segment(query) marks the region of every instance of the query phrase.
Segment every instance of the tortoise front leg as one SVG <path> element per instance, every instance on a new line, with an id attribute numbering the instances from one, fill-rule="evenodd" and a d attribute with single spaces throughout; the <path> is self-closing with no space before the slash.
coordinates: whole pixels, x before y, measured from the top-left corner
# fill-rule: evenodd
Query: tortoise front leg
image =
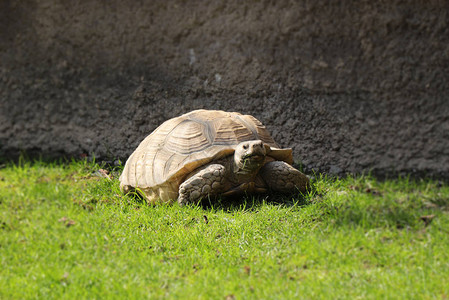
<path id="1" fill-rule="evenodd" d="M 189 203 L 195 203 L 199 202 L 203 198 L 210 196 L 216 196 L 220 194 L 225 188 L 226 179 L 225 178 L 225 173 L 226 169 L 223 165 L 217 164 L 213 164 L 208 166 L 191 177 L 185 181 L 180 185 L 179 189 L 178 204 L 183 205 Z"/>
<path id="2" fill-rule="evenodd" d="M 292 193 L 296 191 L 304 192 L 308 189 L 310 184 L 308 177 L 290 165 L 282 161 L 274 161 L 268 163 L 263 166 L 259 173 L 267 185 L 269 189 L 275 191 L 285 193 Z"/>

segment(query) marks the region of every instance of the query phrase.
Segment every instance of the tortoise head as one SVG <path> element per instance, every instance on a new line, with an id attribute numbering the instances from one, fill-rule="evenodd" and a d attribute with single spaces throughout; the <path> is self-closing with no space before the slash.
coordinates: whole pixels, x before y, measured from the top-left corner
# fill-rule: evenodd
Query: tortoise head
<path id="1" fill-rule="evenodd" d="M 235 150 L 234 157 L 234 161 L 237 167 L 239 173 L 252 173 L 256 172 L 264 165 L 267 152 L 268 145 L 265 145 L 262 141 L 258 140 L 254 140 L 250 141 L 245 141 L 238 144 Z"/>

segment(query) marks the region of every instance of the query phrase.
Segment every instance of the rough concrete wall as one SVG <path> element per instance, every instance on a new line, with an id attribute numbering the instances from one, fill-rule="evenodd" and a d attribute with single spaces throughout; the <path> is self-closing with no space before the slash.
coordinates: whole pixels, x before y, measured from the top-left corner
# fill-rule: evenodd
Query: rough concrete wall
<path id="1" fill-rule="evenodd" d="M 391 172 L 416 172 L 449 177 L 449 19 L 446 1 L 263 1 L 77 1 L 38 0 L 22 1 L 6 0 L 0 2 L 0 156 L 12 156 L 20 150 L 53 155 L 95 154 L 99 158 L 127 157 L 144 137 L 165 120 L 196 108 L 222 109 L 252 114 L 263 122 L 281 145 L 294 147 L 294 156 L 303 162 L 306 168 L 335 173 L 373 170 L 379 174 Z"/>

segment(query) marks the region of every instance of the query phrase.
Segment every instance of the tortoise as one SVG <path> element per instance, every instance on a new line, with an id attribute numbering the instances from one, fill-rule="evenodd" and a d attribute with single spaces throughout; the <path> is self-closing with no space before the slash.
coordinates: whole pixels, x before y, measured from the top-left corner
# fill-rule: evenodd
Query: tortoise
<path id="1" fill-rule="evenodd" d="M 263 193 L 269 190 L 285 193 L 298 191 L 305 192 L 309 185 L 309 178 L 292 166 L 293 161 L 292 148 L 281 149 L 260 121 L 250 115 L 243 115 L 239 113 L 216 110 L 206 110 L 200 109 L 166 121 L 145 138 L 127 160 L 123 172 L 120 177 L 120 188 L 125 194 L 134 191 L 138 192 L 150 203 L 177 201 L 181 205 L 189 203 L 198 203 L 204 197 L 226 196 L 244 193 Z"/>

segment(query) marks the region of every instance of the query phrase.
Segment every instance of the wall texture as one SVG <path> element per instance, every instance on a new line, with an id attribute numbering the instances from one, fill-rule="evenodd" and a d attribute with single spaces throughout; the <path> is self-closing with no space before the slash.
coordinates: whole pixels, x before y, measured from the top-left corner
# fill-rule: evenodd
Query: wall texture
<path id="1" fill-rule="evenodd" d="M 404 172 L 449 177 L 449 8 L 447 1 L 328 1 L 322 0 L 296 1 L 126 1 L 2 0 L 0 4 L 0 157 L 14 157 L 20 150 L 47 155 L 74 155 L 95 154 L 99 159 L 126 158 L 144 137 L 165 120 L 196 108 L 222 109 L 252 114 L 263 122 L 281 145 L 293 147 L 295 156 L 306 168 L 333 173 L 373 171 L 377 174 Z"/>

